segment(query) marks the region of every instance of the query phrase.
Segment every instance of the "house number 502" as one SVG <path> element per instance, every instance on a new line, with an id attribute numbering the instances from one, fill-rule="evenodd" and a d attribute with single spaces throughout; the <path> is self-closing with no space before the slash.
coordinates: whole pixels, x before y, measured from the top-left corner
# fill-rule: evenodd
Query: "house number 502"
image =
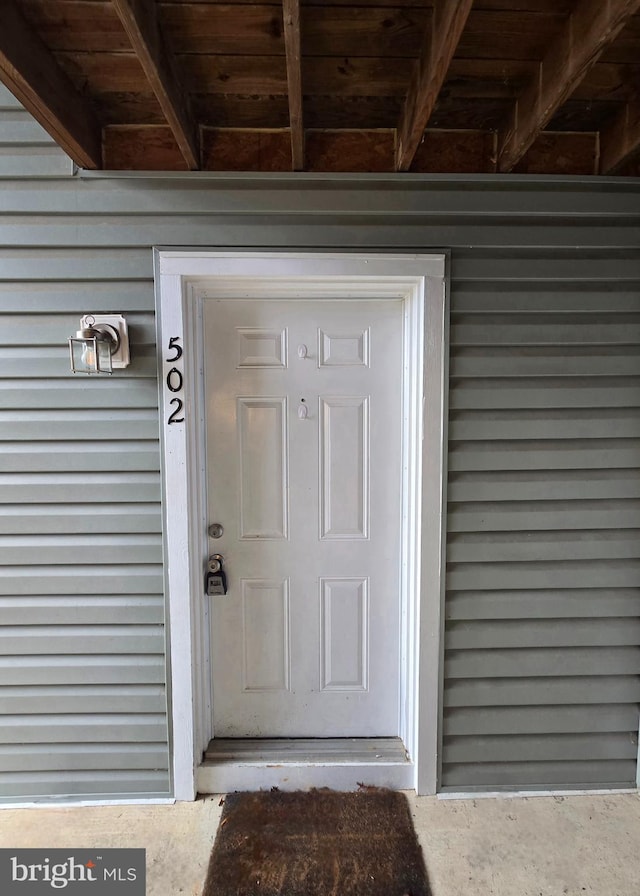
<path id="1" fill-rule="evenodd" d="M 166 377 L 166 384 L 169 391 L 173 393 L 181 393 L 183 388 L 183 376 L 181 371 L 177 367 L 173 366 L 168 371 Z M 168 419 L 168 424 L 179 423 L 184 422 L 184 416 L 178 416 L 183 410 L 183 400 L 177 396 L 170 399 L 169 404 L 175 406 Z M 167 363 L 176 363 L 182 356 L 183 350 L 179 343 L 180 337 L 172 337 L 169 339 L 168 350 L 176 353 L 171 357 L 166 358 Z"/>

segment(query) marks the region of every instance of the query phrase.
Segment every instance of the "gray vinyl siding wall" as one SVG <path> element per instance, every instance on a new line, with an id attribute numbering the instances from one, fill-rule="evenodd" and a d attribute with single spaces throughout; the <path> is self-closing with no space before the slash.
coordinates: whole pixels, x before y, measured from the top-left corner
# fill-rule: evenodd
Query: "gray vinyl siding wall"
<path id="1" fill-rule="evenodd" d="M 160 491 L 152 246 L 171 246 L 450 250 L 451 318 L 447 579 L 442 728 L 442 788 L 455 790 L 635 785 L 640 674 L 640 182 L 525 178 L 256 176 L 106 177 L 63 173 L 36 180 L 28 164 L 23 174 L 9 170 L 0 184 L 0 397 L 1 655 L 0 791 L 9 799 L 64 795 L 161 794 L 169 792 L 163 620 Z M 132 367 L 107 379 L 73 378 L 65 343 L 85 311 L 125 312 L 132 334 Z"/>
<path id="2" fill-rule="evenodd" d="M 0 254 L 0 795 L 7 800 L 27 801 L 58 797 L 168 796 L 169 790 L 160 487 L 153 286 L 150 274 L 129 276 L 118 263 L 118 250 L 102 253 L 78 247 L 86 235 L 79 217 L 66 240 L 56 228 L 56 195 L 72 196 L 76 188 L 71 162 L 7 93 L 0 97 Z M 82 312 L 120 310 L 128 316 L 134 348 L 133 365 L 116 377 L 91 380 L 70 375 L 66 340 L 78 327 Z"/>
<path id="3" fill-rule="evenodd" d="M 37 178 L 72 175 L 74 167 L 71 161 L 57 146 L 52 139 L 1 83 L 0 86 L 0 177 L 32 177 Z"/>
<path id="4" fill-rule="evenodd" d="M 506 260 L 487 278 L 480 263 L 455 267 L 451 304 L 448 529 L 442 786 L 446 790 L 634 786 L 636 778 L 639 685 L 640 427 L 640 270 L 637 251 L 571 250 L 519 252 L 519 262 Z M 608 238 L 623 243 L 622 234 L 612 222 Z"/>

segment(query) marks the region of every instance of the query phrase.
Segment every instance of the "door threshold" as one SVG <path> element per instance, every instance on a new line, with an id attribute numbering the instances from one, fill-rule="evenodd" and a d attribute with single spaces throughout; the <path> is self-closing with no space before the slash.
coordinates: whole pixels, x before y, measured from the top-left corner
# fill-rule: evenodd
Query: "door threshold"
<path id="1" fill-rule="evenodd" d="M 257 790 L 275 787 L 284 790 L 307 789 L 313 787 L 327 787 L 343 791 L 356 790 L 361 785 L 406 789 L 414 788 L 415 769 L 400 738 L 394 737 L 377 738 L 310 738 L 236 739 L 216 738 L 211 741 L 204 755 L 204 761 L 197 771 L 197 788 L 199 793 L 217 793 L 241 790 Z"/>

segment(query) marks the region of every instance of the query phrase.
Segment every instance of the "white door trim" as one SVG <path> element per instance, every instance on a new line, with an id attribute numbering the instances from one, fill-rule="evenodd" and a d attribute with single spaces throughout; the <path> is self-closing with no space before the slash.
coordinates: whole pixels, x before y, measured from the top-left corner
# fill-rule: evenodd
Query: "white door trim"
<path id="1" fill-rule="evenodd" d="M 167 593 L 173 787 L 175 799 L 195 799 L 197 769 L 211 735 L 211 707 L 208 632 L 208 604 L 203 591 L 207 547 L 205 494 L 202 305 L 205 296 L 284 298 L 402 298 L 404 302 L 404 482 L 401 591 L 403 595 L 401 725 L 400 734 L 413 760 L 415 789 L 419 793 L 436 793 L 438 779 L 442 608 L 443 592 L 446 378 L 446 323 L 445 255 L 437 254 L 168 250 L 157 249 L 155 259 L 163 476 L 165 583 Z"/>

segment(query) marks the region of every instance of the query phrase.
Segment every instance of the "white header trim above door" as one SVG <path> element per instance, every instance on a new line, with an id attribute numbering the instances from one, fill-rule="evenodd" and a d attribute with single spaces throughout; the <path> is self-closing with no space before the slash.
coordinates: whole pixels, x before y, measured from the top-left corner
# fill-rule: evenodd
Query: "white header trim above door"
<path id="1" fill-rule="evenodd" d="M 403 668 L 401 736 L 414 762 L 417 793 L 436 793 L 438 777 L 442 607 L 443 592 L 446 377 L 446 322 L 445 255 L 321 252 L 215 251 L 158 249 L 155 260 L 162 442 L 165 569 L 168 609 L 173 786 L 175 799 L 188 800 L 196 797 L 196 772 L 210 736 L 211 699 L 208 669 L 208 605 L 204 595 L 204 564 L 207 552 L 204 471 L 202 300 L 213 296 L 259 298 L 402 298 L 404 302 L 404 414 L 405 420 L 402 585 L 404 600 L 402 649 Z"/>

